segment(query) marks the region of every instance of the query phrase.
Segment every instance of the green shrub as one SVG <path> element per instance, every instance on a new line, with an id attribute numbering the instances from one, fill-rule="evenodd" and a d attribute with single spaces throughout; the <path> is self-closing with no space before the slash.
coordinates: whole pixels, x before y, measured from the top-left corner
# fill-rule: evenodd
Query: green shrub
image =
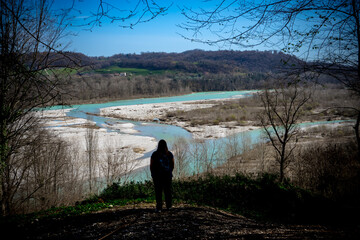
<path id="1" fill-rule="evenodd" d="M 226 117 L 226 121 L 235 121 L 236 120 L 236 116 L 234 114 L 230 114 L 232 115 Z"/>
<path id="2" fill-rule="evenodd" d="M 295 221 L 312 218 L 322 216 L 322 209 L 324 209 L 324 199 L 315 197 L 308 192 L 295 187 L 287 183 L 281 184 L 277 182 L 277 175 L 265 174 L 259 178 L 254 180 L 241 175 L 231 176 L 221 176 L 207 175 L 198 179 L 182 180 L 173 180 L 173 195 L 174 201 L 179 201 L 204 205 L 225 209 L 234 212 L 243 214 L 249 217 L 286 221 Z M 144 183 L 129 183 L 125 185 L 114 184 L 106 189 L 97 197 L 102 199 L 107 202 L 117 200 L 127 201 L 140 200 L 155 200 L 152 181 L 148 181 Z"/>
<path id="3" fill-rule="evenodd" d="M 281 221 L 292 222 L 290 221 L 315 220 L 324 219 L 333 214 L 333 205 L 324 198 L 316 197 L 308 192 L 295 187 L 287 183 L 283 184 L 278 183 L 276 175 L 265 174 L 257 179 L 251 179 L 242 175 L 230 176 L 221 176 L 207 175 L 197 179 L 177 180 L 173 180 L 173 194 L 174 202 L 186 202 L 192 204 L 204 205 L 223 209 L 261 220 Z M 115 183 L 103 190 L 101 194 L 92 197 L 72 207 L 67 207 L 53 208 L 30 216 L 29 218 L 37 218 L 42 216 L 49 217 L 62 217 L 95 211 L 115 205 L 123 205 L 131 203 L 146 202 L 155 202 L 155 195 L 152 180 L 141 183 L 132 182 L 122 185 Z"/>
<path id="4" fill-rule="evenodd" d="M 213 125 L 219 125 L 220 124 L 220 120 L 218 119 L 216 119 L 213 121 Z"/>
<path id="5" fill-rule="evenodd" d="M 103 199 L 106 201 L 117 199 L 145 199 L 153 197 L 154 193 L 153 192 L 153 185 L 152 181 L 147 181 L 143 183 L 139 183 L 131 182 L 129 183 L 124 185 L 120 185 L 116 183 L 115 183 L 104 190 L 103 191 L 99 196 L 99 198 Z"/>

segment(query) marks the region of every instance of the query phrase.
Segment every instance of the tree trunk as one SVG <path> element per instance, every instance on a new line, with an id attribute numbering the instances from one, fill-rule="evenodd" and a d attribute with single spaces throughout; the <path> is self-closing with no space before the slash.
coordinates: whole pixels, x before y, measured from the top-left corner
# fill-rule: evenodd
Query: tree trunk
<path id="1" fill-rule="evenodd" d="M 6 120 L 2 118 L 1 122 L 0 137 L 0 169 L 1 189 L 1 193 L 0 197 L 1 205 L 1 212 L 3 216 L 8 215 L 9 213 L 9 201 L 10 197 L 9 186 L 9 165 L 8 167 L 9 162 L 8 145 L 6 124 Z"/>
<path id="2" fill-rule="evenodd" d="M 1 161 L 3 166 L 1 166 L 1 191 L 1 212 L 3 216 L 6 216 L 10 214 L 10 196 L 11 192 L 10 185 L 10 172 L 8 164 L 8 160 L 3 162 L 4 159 L 2 157 Z"/>
<path id="3" fill-rule="evenodd" d="M 284 177 L 284 165 L 282 160 L 281 159 L 280 168 L 280 173 L 279 180 L 282 184 Z"/>
<path id="4" fill-rule="evenodd" d="M 358 161 L 360 161 L 360 135 L 359 131 L 360 117 L 360 111 L 359 109 L 357 118 L 354 128 L 356 137 L 357 145 L 357 153 Z"/>

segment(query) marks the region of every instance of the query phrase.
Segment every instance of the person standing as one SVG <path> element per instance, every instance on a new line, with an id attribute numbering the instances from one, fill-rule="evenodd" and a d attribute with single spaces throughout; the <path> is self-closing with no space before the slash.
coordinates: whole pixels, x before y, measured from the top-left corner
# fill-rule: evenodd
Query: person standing
<path id="1" fill-rule="evenodd" d="M 157 150 L 153 152 L 150 161 L 150 168 L 151 174 L 153 181 L 155 190 L 156 202 L 156 211 L 161 212 L 163 204 L 162 197 L 162 192 L 164 191 L 166 207 L 169 210 L 172 206 L 172 172 L 174 168 L 174 157 L 172 153 L 168 149 L 166 141 L 162 139 L 159 141 Z"/>

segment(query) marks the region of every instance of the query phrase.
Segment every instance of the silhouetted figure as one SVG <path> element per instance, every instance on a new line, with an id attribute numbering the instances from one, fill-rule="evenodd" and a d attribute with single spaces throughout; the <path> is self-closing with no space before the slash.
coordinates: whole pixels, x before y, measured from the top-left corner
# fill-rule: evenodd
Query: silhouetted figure
<path id="1" fill-rule="evenodd" d="M 172 153 L 168 149 L 167 144 L 165 140 L 160 140 L 158 144 L 157 150 L 152 154 L 150 164 L 150 169 L 154 184 L 155 189 L 156 201 L 156 211 L 159 212 L 162 210 L 163 201 L 162 203 L 162 192 L 164 191 L 166 206 L 167 209 L 170 209 L 172 206 L 172 191 L 171 187 L 172 179 L 172 172 L 174 168 L 174 158 Z"/>

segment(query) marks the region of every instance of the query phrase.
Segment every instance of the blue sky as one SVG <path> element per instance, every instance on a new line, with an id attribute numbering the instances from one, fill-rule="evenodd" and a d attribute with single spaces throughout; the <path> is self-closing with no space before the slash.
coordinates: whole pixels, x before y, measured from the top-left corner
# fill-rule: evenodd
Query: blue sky
<path id="1" fill-rule="evenodd" d="M 175 1 L 167 12 L 165 16 L 159 16 L 149 22 L 137 25 L 132 29 L 125 29 L 119 26 L 120 22 L 111 23 L 105 20 L 101 27 L 95 26 L 89 32 L 89 27 L 85 26 L 77 27 L 70 27 L 69 30 L 74 34 L 64 39 L 71 42 L 67 50 L 84 53 L 89 56 L 111 56 L 115 54 L 124 53 L 159 52 L 181 52 L 194 49 L 213 50 L 219 50 L 219 46 L 210 46 L 206 44 L 192 42 L 183 38 L 180 34 L 186 34 L 191 37 L 191 34 L 176 26 L 184 22 L 185 18 L 181 14 L 180 7 L 184 5 L 196 8 L 198 3 L 202 6 L 207 3 L 201 0 L 184 0 L 182 1 Z M 73 23 L 85 23 L 85 19 L 98 9 L 100 0 L 75 0 L 75 6 L 71 13 L 73 16 Z M 108 2 L 120 7 L 129 9 L 136 0 L 127 0 L 111 1 Z M 62 8 L 67 8 L 74 2 L 71 0 L 56 0 L 53 6 L 55 9 Z M 161 6 L 168 6 L 172 1 L 157 0 L 157 3 L 164 4 Z M 224 50 L 230 48 L 220 48 Z M 114 12 L 115 14 L 120 12 Z"/>
<path id="2" fill-rule="evenodd" d="M 181 14 L 181 10 L 184 6 L 193 9 L 196 13 L 201 9 L 208 13 L 214 11 L 220 3 L 223 3 L 214 20 L 215 24 L 210 24 L 211 31 L 208 25 L 201 30 L 201 34 L 195 37 L 197 39 L 218 41 L 220 39 L 226 39 L 240 33 L 258 21 L 258 16 L 253 12 L 243 15 L 241 19 L 237 17 L 239 8 L 244 9 L 243 1 L 223 0 L 146 0 L 150 4 L 154 1 L 162 7 L 170 7 L 163 16 L 158 16 L 149 22 L 138 24 L 132 29 L 118 26 L 122 24 L 129 25 L 132 21 L 116 21 L 111 24 L 109 19 L 101 19 L 101 26 L 90 27 L 84 24 L 88 23 L 92 12 L 97 12 L 102 1 L 106 9 L 105 3 L 109 3 L 119 8 L 110 12 L 115 16 L 129 15 L 129 10 L 134 8 L 135 4 L 139 2 L 144 4 L 145 0 L 54 0 L 53 9 L 56 14 L 62 8 L 67 9 L 74 4 L 70 13 L 72 26 L 68 29 L 72 34 L 63 39 L 61 43 L 71 42 L 66 50 L 84 53 L 89 56 L 110 56 L 123 53 L 162 52 L 181 52 L 194 49 L 213 50 L 281 50 L 288 49 L 287 53 L 294 54 L 300 58 L 308 60 L 318 60 L 333 52 L 333 48 L 319 48 L 318 52 L 314 46 L 322 44 L 322 40 L 328 34 L 326 30 L 313 41 L 311 37 L 300 44 L 301 48 L 297 50 L 297 45 L 302 38 L 301 34 L 311 33 L 316 25 L 323 21 L 320 14 L 311 11 L 299 14 L 290 22 L 291 34 L 285 30 L 272 35 L 287 22 L 287 17 L 280 14 L 276 15 L 273 22 L 270 17 L 270 22 L 265 21 L 254 29 L 251 33 L 242 40 L 232 45 L 226 40 L 223 46 L 213 46 L 184 39 L 181 34 L 191 38 L 193 32 L 189 32 L 177 26 L 186 22 L 186 18 Z M 289 8 L 296 6 L 297 1 L 287 1 L 283 4 Z M 221 18 L 225 16 L 229 19 L 235 19 L 227 22 L 222 21 L 216 24 L 216 17 Z M 253 45 L 262 44 L 253 48 L 242 48 L 239 44 Z M 245 4 L 262 3 L 262 0 L 249 1 Z M 263 44 L 264 37 L 273 36 Z M 307 17 L 315 17 L 310 22 Z M 139 10 L 144 9 L 145 5 L 141 5 Z M 186 12 L 191 14 L 191 10 L 186 10 Z"/>

